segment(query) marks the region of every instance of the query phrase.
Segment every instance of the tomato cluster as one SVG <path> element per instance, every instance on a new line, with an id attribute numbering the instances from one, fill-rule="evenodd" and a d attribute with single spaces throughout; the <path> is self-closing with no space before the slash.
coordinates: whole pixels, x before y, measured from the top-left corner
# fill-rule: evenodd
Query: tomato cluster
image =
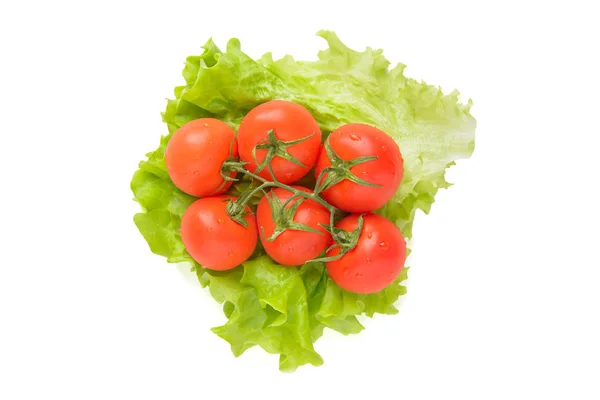
<path id="1" fill-rule="evenodd" d="M 180 190 L 199 198 L 185 211 L 181 224 L 181 236 L 187 251 L 203 267 L 215 270 L 227 270 L 238 266 L 252 255 L 259 239 L 268 255 L 284 266 L 297 266 L 312 261 L 324 261 L 331 278 L 344 289 L 359 293 L 370 293 L 380 291 L 395 280 L 405 263 L 406 245 L 401 232 L 392 222 L 372 212 L 387 203 L 397 191 L 403 175 L 403 161 L 398 145 L 383 131 L 366 124 L 347 124 L 332 132 L 323 143 L 319 125 L 307 109 L 298 104 L 274 99 L 251 110 L 242 120 L 237 134 L 224 122 L 210 118 L 197 119 L 187 123 L 174 132 L 168 144 L 165 155 L 166 168 L 173 182 Z M 248 175 L 256 184 L 238 197 L 225 194 L 238 174 Z M 293 184 L 314 170 L 316 183 L 313 189 Z M 254 212 L 248 205 L 249 198 L 260 192 L 265 193 Z"/>

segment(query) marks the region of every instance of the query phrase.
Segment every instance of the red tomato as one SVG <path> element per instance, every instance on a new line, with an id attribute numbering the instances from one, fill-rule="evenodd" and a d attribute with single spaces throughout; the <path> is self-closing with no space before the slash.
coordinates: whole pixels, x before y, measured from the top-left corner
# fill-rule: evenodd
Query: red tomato
<path id="1" fill-rule="evenodd" d="M 280 182 L 288 184 L 298 180 L 308 173 L 315 163 L 321 142 L 321 132 L 319 126 L 308 110 L 300 105 L 291 102 L 279 100 L 273 100 L 258 106 L 249 112 L 241 122 L 238 132 L 238 139 L 239 151 L 241 160 L 248 162 L 247 169 L 251 172 L 255 172 L 258 167 L 252 155 L 254 147 L 267 141 L 269 131 L 273 130 L 278 142 L 279 149 L 273 149 L 274 154 L 281 154 L 272 158 L 271 165 L 275 176 Z M 259 165 L 263 164 L 268 149 L 257 149 L 256 156 Z M 257 174 L 265 179 L 273 180 L 266 166 Z M 285 142 L 296 141 L 307 138 L 301 142 L 286 146 Z M 289 160 L 290 156 L 303 165 L 298 165 Z M 285 153 L 289 153 L 288 160 L 281 157 Z"/>
<path id="2" fill-rule="evenodd" d="M 322 196 L 332 205 L 347 212 L 360 213 L 372 211 L 381 207 L 391 199 L 396 192 L 403 176 L 403 160 L 398 146 L 392 138 L 382 131 L 374 127 L 363 124 L 347 124 L 334 131 L 327 140 L 332 149 L 342 160 L 347 161 L 363 156 L 376 156 L 378 159 L 365 162 L 352 167 L 349 171 L 358 178 L 382 187 L 371 187 L 359 184 L 346 179 L 323 191 Z M 333 165 L 323 146 L 316 164 L 315 173 L 318 178 L 322 170 Z"/>
<path id="3" fill-rule="evenodd" d="M 223 122 L 212 118 L 203 118 L 188 122 L 174 132 L 167 146 L 165 154 L 165 160 L 168 173 L 175 186 L 186 193 L 198 197 L 202 197 L 225 192 L 231 186 L 231 181 L 225 182 L 220 173 L 222 164 L 230 155 L 230 147 L 232 151 L 232 156 L 237 158 L 237 145 L 235 141 L 235 132 Z M 231 176 L 235 176 L 234 172 Z"/>
<path id="4" fill-rule="evenodd" d="M 340 287 L 351 292 L 367 294 L 380 291 L 393 282 L 398 276 L 404 266 L 406 255 L 406 243 L 398 227 L 384 217 L 374 214 L 364 214 L 363 219 L 363 227 L 356 246 L 338 260 L 326 262 L 326 266 L 330 276 Z M 336 226 L 347 231 L 354 231 L 358 225 L 358 215 L 354 214 L 341 220 Z M 327 253 L 327 257 L 338 255 L 340 251 L 339 246 Z"/>
<path id="5" fill-rule="evenodd" d="M 257 242 L 257 235 L 256 220 L 249 207 L 245 206 L 248 213 L 245 217 L 249 227 L 243 226 L 233 221 L 226 210 L 227 199 L 236 200 L 234 196 L 221 195 L 199 199 L 191 204 L 184 214 L 181 223 L 181 236 L 187 252 L 203 267 L 214 270 L 226 270 L 234 268 L 248 259 L 255 249 Z"/>
<path id="6" fill-rule="evenodd" d="M 296 211 L 292 221 L 308 226 L 321 232 L 322 234 L 297 230 L 287 229 L 272 241 L 267 240 L 275 230 L 276 226 L 272 216 L 271 207 L 265 195 L 259 202 L 257 210 L 257 219 L 261 241 L 268 255 L 280 264 L 288 266 L 300 265 L 319 256 L 326 248 L 332 236 L 320 224 L 329 226 L 330 214 L 326 208 L 312 200 L 303 200 Z M 277 188 L 270 192 L 267 196 L 276 196 L 282 204 L 291 197 L 292 193 L 285 189 Z M 294 188 L 308 193 L 312 191 L 295 185 Z M 299 200 L 293 199 L 286 208 L 288 209 Z"/>

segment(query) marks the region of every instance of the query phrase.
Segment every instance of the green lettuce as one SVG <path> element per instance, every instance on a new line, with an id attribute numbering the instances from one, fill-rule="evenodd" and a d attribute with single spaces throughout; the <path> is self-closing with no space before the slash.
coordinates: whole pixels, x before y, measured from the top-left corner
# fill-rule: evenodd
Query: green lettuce
<path id="1" fill-rule="evenodd" d="M 280 355 L 280 370 L 291 371 L 304 364 L 321 365 L 323 360 L 312 346 L 327 327 L 345 335 L 359 333 L 363 328 L 357 316 L 398 313 L 393 303 L 407 291 L 401 283 L 408 276 L 406 267 L 397 281 L 379 293 L 362 295 L 344 291 L 329 278 L 323 263 L 311 263 L 298 268 L 282 267 L 271 260 L 259 247 L 249 261 L 232 271 L 218 272 L 203 269 L 185 251 L 179 232 L 182 214 L 194 198 L 179 191 L 169 179 L 164 162 L 164 152 L 170 136 L 178 127 L 191 120 L 204 117 L 219 118 L 236 130 L 244 115 L 255 106 L 273 99 L 289 100 L 305 106 L 316 119 L 325 135 L 345 123 L 360 122 L 376 126 L 391 135 L 400 146 L 404 159 L 405 174 L 400 188 L 391 201 L 377 212 L 396 223 L 406 237 L 411 238 L 413 221 L 418 208 L 428 214 L 438 189 L 450 187 L 444 172 L 456 159 L 470 157 L 474 147 L 475 120 L 470 114 L 471 102 L 460 104 L 457 91 L 444 95 L 440 88 L 405 77 L 403 63 L 392 67 L 381 51 L 367 48 L 363 53 L 348 49 L 333 32 L 323 31 L 318 34 L 328 42 L 328 49 L 319 52 L 317 61 L 297 61 L 289 55 L 274 61 L 270 53 L 255 61 L 243 52 L 238 39 L 231 39 L 223 52 L 210 39 L 205 45 L 202 55 L 187 57 L 183 73 L 185 84 L 174 89 L 175 99 L 169 100 L 163 118 L 168 127 L 169 134 L 161 138 L 159 147 L 142 161 L 131 182 L 131 190 L 144 211 L 134 215 L 134 222 L 154 253 L 164 256 L 170 262 L 190 262 L 200 282 L 222 306 L 228 322 L 212 330 L 231 345 L 232 352 L 237 356 L 256 344 L 268 352 Z M 239 193 L 251 183 L 242 181 L 232 187 L 231 193 Z"/>

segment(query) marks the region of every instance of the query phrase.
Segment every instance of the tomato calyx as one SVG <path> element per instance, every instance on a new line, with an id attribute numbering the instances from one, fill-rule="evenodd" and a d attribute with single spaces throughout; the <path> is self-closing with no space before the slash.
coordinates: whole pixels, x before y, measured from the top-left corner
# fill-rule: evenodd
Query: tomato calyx
<path id="1" fill-rule="evenodd" d="M 370 161 L 377 160 L 378 156 L 361 156 L 347 161 L 342 159 L 333 149 L 327 139 L 324 144 L 324 148 L 331 163 L 331 166 L 324 168 L 320 173 L 317 179 L 317 184 L 315 189 L 315 193 L 319 193 L 341 182 L 345 179 L 360 185 L 377 188 L 381 188 L 381 185 L 374 184 L 358 177 L 351 172 L 351 168 Z"/>
<path id="2" fill-rule="evenodd" d="M 336 248 L 340 247 L 340 252 L 334 256 L 317 258 L 308 262 L 328 262 L 337 260 L 341 258 L 347 253 L 356 247 L 362 231 L 363 225 L 363 216 L 362 214 L 358 217 L 357 226 L 353 231 L 349 231 L 333 226 L 332 227 L 323 225 L 322 226 L 330 232 L 335 243 L 326 250 L 326 253 Z"/>
<path id="3" fill-rule="evenodd" d="M 247 202 L 234 201 L 228 198 L 227 200 L 226 210 L 232 220 L 242 226 L 246 228 L 248 227 L 248 223 L 245 218 L 250 212 L 246 211 L 245 207 Z"/>
<path id="4" fill-rule="evenodd" d="M 324 233 L 307 225 L 294 221 L 294 217 L 300 205 L 306 199 L 295 196 L 290 197 L 286 202 L 282 204 L 278 196 L 272 192 L 265 195 L 269 203 L 272 214 L 272 218 L 275 225 L 273 233 L 265 240 L 273 241 L 280 235 L 287 230 L 295 230 L 316 233 L 320 235 Z M 290 207 L 286 207 L 290 202 L 291 198 L 296 200 Z M 264 236 L 264 232 L 260 234 Z"/>
<path id="5" fill-rule="evenodd" d="M 267 133 L 267 138 L 256 145 L 252 150 L 252 156 L 257 166 L 255 172 L 258 173 L 262 171 L 266 166 L 274 179 L 274 174 L 272 170 L 271 163 L 272 159 L 277 156 L 286 160 L 298 166 L 306 168 L 306 166 L 288 152 L 287 148 L 303 142 L 311 138 L 313 134 L 306 136 L 306 137 L 291 141 L 284 141 L 277 138 L 273 129 L 270 129 Z M 266 150 L 267 152 L 262 162 L 259 164 L 256 153 L 257 150 Z"/>

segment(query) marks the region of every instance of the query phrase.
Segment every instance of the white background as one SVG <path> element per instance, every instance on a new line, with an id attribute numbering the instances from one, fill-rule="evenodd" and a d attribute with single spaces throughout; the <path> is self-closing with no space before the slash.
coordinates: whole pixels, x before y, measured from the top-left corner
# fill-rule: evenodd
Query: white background
<path id="1" fill-rule="evenodd" d="M 599 146 L 599 102 L 598 19 L 591 2 L 496 2 L 302 1 L 193 1 L 188 2 L 78 1 L 11 1 L 0 4 L 0 230 L 0 399 L 18 399 L 322 399 L 400 398 L 405 399 L 600 399 Z M 222 311 L 189 273 L 152 254 L 131 220 L 136 208 L 128 183 L 144 153 L 155 148 L 166 129 L 159 116 L 173 87 L 183 82 L 180 73 L 185 56 L 196 53 L 210 35 L 223 47 L 229 37 L 240 37 L 243 49 L 255 58 L 270 50 L 277 56 L 292 52 L 298 59 L 312 59 L 325 43 L 314 35 L 321 28 L 333 29 L 351 48 L 381 47 L 392 61 L 408 64 L 407 74 L 472 98 L 478 125 L 475 155 L 448 171 L 455 186 L 439 193 L 430 215 L 416 217 L 409 289 L 399 315 L 364 321 L 368 329 L 352 338 L 329 332 L 315 345 L 326 361 L 322 368 L 302 367 L 293 375 L 278 372 L 277 357 L 254 348 L 236 360 L 225 343 L 208 329 L 224 322 Z"/>

